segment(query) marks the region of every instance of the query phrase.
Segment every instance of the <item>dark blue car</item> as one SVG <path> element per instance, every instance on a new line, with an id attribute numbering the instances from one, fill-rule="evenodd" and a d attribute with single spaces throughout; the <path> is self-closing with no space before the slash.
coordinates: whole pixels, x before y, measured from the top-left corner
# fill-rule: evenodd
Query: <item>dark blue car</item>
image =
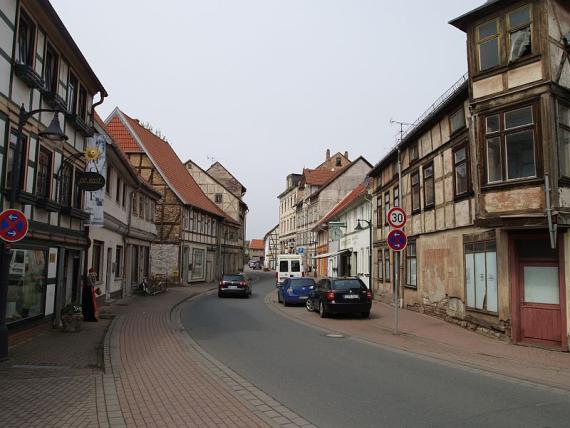
<path id="1" fill-rule="evenodd" d="M 297 304 L 302 304 L 304 305 L 315 285 L 314 279 L 309 278 L 299 277 L 297 278 L 287 278 L 280 284 L 278 284 L 278 302 L 282 303 L 286 306 Z"/>

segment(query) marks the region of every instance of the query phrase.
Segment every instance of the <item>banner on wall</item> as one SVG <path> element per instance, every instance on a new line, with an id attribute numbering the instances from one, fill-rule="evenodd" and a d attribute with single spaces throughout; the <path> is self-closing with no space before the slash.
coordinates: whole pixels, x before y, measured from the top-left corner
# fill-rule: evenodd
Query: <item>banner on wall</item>
<path id="1" fill-rule="evenodd" d="M 100 134 L 96 134 L 88 140 L 86 150 L 87 162 L 85 171 L 101 174 L 105 174 L 106 168 L 106 138 Z M 104 227 L 104 206 L 105 186 L 98 190 L 85 192 L 85 199 L 84 210 L 91 216 L 84 224 L 92 227 Z"/>

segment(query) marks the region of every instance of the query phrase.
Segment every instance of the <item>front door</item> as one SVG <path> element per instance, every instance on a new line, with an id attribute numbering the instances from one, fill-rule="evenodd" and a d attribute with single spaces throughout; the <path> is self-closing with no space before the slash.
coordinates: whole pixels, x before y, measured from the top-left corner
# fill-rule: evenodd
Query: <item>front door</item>
<path id="1" fill-rule="evenodd" d="M 548 346 L 560 347 L 562 336 L 562 314 L 560 302 L 560 278 L 558 264 L 545 262 L 528 262 L 520 261 L 519 266 L 519 283 L 520 297 L 521 341 L 531 342 Z"/>

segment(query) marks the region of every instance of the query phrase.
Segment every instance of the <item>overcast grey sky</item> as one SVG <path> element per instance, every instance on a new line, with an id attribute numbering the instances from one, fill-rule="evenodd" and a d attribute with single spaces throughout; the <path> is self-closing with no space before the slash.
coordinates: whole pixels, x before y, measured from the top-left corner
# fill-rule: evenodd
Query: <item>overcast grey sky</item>
<path id="1" fill-rule="evenodd" d="M 370 0 L 100 0 L 94 1 L 52 0 L 53 5 L 110 95 L 98 111 L 105 118 L 116 105 L 130 115 L 150 123 L 164 133 L 182 160 L 192 159 L 206 169 L 210 164 L 208 157 L 219 159 L 248 189 L 246 200 L 250 208 L 247 238 L 260 238 L 278 222 L 278 194 L 285 189 L 285 175 L 318 165 L 324 160 L 325 150 L 348 152 L 351 158 L 362 155 L 375 165 L 393 144 L 397 128 L 389 124 L 390 118 L 411 123 L 466 71 L 465 34 L 447 24 L 449 20 L 482 4 L 484 0 L 392 1 Z"/>

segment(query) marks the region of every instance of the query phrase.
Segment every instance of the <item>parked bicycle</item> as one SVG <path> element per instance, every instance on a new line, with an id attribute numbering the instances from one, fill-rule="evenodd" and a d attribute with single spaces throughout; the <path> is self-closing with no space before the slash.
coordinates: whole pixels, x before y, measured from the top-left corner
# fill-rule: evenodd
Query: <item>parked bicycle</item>
<path id="1" fill-rule="evenodd" d="M 138 290 L 139 294 L 147 296 L 151 295 L 155 295 L 167 291 L 168 284 L 167 283 L 167 279 L 165 275 L 160 275 L 156 274 L 158 275 L 154 275 L 149 279 L 144 277 L 142 281 L 139 285 Z"/>

